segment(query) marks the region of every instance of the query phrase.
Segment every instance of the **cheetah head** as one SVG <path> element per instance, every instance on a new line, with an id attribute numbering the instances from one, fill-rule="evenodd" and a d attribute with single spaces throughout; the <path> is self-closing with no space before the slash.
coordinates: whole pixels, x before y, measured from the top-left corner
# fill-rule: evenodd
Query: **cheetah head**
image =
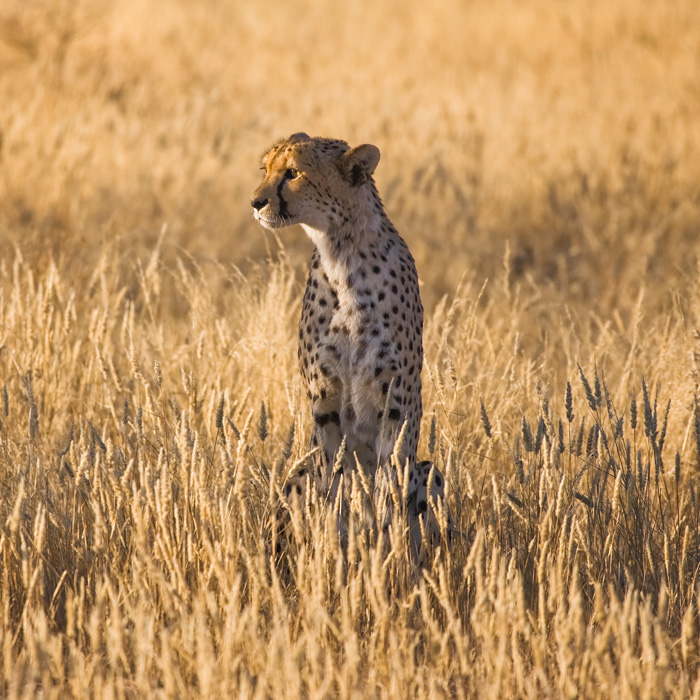
<path id="1" fill-rule="evenodd" d="M 297 133 L 273 146 L 262 158 L 263 180 L 254 193 L 251 201 L 255 219 L 268 229 L 282 228 L 294 224 L 302 224 L 321 231 L 327 231 L 348 222 L 352 215 L 358 192 L 365 183 L 371 182 L 372 176 L 380 157 L 379 149 L 367 143 L 351 149 L 345 141 L 322 138 L 312 138 L 304 133 Z"/>

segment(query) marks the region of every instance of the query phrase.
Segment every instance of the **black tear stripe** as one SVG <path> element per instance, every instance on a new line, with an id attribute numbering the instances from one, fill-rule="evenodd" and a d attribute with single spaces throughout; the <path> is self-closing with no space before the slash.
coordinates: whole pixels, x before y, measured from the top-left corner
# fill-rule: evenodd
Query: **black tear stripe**
<path id="1" fill-rule="evenodd" d="M 277 188 L 277 193 L 279 201 L 279 216 L 283 219 L 287 219 L 291 218 L 286 201 L 285 200 L 282 195 L 282 188 L 285 183 L 289 178 L 285 175 L 280 182 Z"/>

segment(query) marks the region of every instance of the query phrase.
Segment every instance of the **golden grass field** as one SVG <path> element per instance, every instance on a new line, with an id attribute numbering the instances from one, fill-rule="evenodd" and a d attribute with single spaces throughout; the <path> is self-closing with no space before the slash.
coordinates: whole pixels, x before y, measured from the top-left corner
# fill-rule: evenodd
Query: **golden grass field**
<path id="1" fill-rule="evenodd" d="M 700 14 L 697 0 L 472 0 L 319 2 L 6 0 L 0 5 L 0 698 L 700 698 Z M 299 131 L 378 145 L 383 156 L 375 176 L 388 213 L 415 255 L 426 309 L 423 429 L 419 451 L 445 473 L 456 539 L 416 572 L 397 526 L 387 561 L 371 538 L 359 536 L 340 552 L 326 508 L 310 503 L 305 521 L 294 515 L 282 554 L 276 554 L 280 486 L 306 453 L 311 421 L 296 364 L 296 326 L 311 245 L 299 228 L 273 236 L 253 223 L 248 199 L 259 179 L 259 156 L 275 139 Z"/>

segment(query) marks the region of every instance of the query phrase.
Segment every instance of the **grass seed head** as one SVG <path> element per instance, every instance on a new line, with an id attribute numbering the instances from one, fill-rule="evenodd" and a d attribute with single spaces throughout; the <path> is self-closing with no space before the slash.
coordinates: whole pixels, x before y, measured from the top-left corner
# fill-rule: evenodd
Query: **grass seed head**
<path id="1" fill-rule="evenodd" d="M 573 452 L 575 456 L 581 456 L 582 452 L 583 443 L 585 428 L 585 415 L 581 420 L 580 426 L 576 438 L 574 445 Z"/>
<path id="2" fill-rule="evenodd" d="M 534 446 L 534 453 L 539 454 L 541 449 L 543 440 L 546 435 L 546 428 L 544 418 L 540 416 L 538 423 Z"/>
<path id="3" fill-rule="evenodd" d="M 223 430 L 223 419 L 225 402 L 225 398 L 224 393 L 222 393 L 218 404 L 215 416 L 215 427 L 219 430 Z"/>
<path id="4" fill-rule="evenodd" d="M 565 400 L 566 416 L 568 422 L 571 423 L 574 418 L 572 398 L 572 391 L 570 381 L 567 381 L 566 386 Z"/>
<path id="5" fill-rule="evenodd" d="M 492 438 L 491 426 L 486 410 L 483 400 L 484 399 L 480 399 L 480 412 L 481 422 L 485 432 L 488 438 Z"/>
<path id="6" fill-rule="evenodd" d="M 595 413 L 597 410 L 598 406 L 597 402 L 587 378 L 586 378 L 580 365 L 578 365 L 579 373 L 581 381 L 583 385 L 585 391 L 586 397 L 590 410 Z"/>
<path id="7" fill-rule="evenodd" d="M 523 441 L 526 452 L 534 452 L 535 444 L 530 427 L 526 417 L 524 415 L 522 418 L 522 425 L 521 427 L 522 431 Z"/>
<path id="8" fill-rule="evenodd" d="M 563 421 L 559 418 L 558 425 L 558 450 L 561 455 L 564 452 L 566 448 L 565 442 Z"/>
<path id="9" fill-rule="evenodd" d="M 258 434 L 261 441 L 264 442 L 268 436 L 267 414 L 264 401 L 262 401 L 260 410 L 258 428 Z"/>

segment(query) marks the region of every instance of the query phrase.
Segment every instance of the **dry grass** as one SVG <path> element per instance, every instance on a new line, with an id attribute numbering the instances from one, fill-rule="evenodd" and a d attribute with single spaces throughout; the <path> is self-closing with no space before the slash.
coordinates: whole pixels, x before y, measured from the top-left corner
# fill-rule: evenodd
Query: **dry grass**
<path id="1" fill-rule="evenodd" d="M 276 3 L 5 0 L 0 11 L 0 691 L 2 697 L 473 697 L 699 698 L 700 468 L 700 281 L 700 8 L 694 0 L 522 2 L 347 3 L 332 10 L 315 0 Z M 275 556 L 277 491 L 286 473 L 306 452 L 310 418 L 296 367 L 295 330 L 309 245 L 300 231 L 284 233 L 284 246 L 252 224 L 248 203 L 261 151 L 275 138 L 299 130 L 378 144 L 384 156 L 377 175 L 388 211 L 416 255 L 426 308 L 423 430 L 420 451 L 445 472 L 458 540 L 417 575 L 398 536 L 387 563 L 362 536 L 339 553 L 323 508 L 311 503 L 306 526 L 295 520 L 282 559 Z"/>

